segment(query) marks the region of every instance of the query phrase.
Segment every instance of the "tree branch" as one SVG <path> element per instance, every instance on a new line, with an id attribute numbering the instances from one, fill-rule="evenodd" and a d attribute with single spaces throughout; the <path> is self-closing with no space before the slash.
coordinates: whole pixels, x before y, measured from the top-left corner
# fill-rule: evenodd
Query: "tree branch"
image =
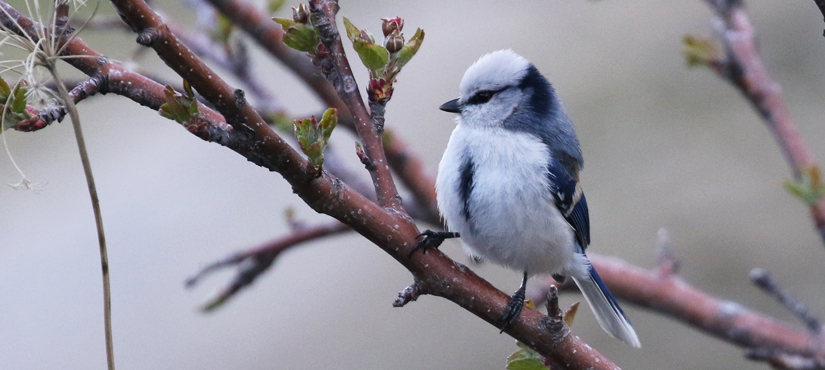
<path id="1" fill-rule="evenodd" d="M 239 266 L 238 271 L 234 279 L 213 298 L 203 306 L 203 311 L 209 311 L 219 306 L 234 296 L 243 289 L 250 286 L 264 271 L 268 270 L 278 256 L 286 250 L 306 242 L 342 233 L 351 229 L 346 225 L 336 221 L 299 229 L 283 237 L 277 238 L 262 245 L 245 251 L 233 253 L 227 257 L 206 266 L 186 281 L 186 286 L 190 288 L 196 285 L 206 276 L 218 270 L 232 266 Z"/>
<path id="2" fill-rule="evenodd" d="M 589 254 L 592 264 L 603 278 L 611 292 L 617 297 L 685 323 L 706 333 L 744 348 L 769 348 L 786 353 L 811 358 L 825 358 L 825 348 L 817 336 L 788 326 L 768 317 L 750 310 L 734 302 L 720 299 L 700 291 L 693 287 L 676 275 L 663 275 L 657 270 L 647 270 L 630 265 L 620 259 Z M 527 297 L 538 301 L 544 297 L 547 289 L 557 283 L 551 278 L 547 278 L 536 284 L 528 291 Z M 565 283 L 562 288 L 573 290 L 573 286 L 568 287 Z"/>
<path id="3" fill-rule="evenodd" d="M 729 81 L 744 95 L 767 125 L 781 149 L 792 171 L 794 177 L 798 182 L 805 176 L 810 176 L 813 171 L 819 172 L 818 165 L 813 158 L 807 144 L 800 134 L 796 125 L 793 121 L 783 96 L 781 87 L 770 75 L 763 63 L 755 41 L 755 31 L 748 17 L 741 0 L 705 0 L 716 13 L 719 19 L 718 36 L 723 44 L 725 56 L 722 60 L 711 64 L 712 69 L 721 77 Z M 810 212 L 821 238 L 825 243 L 825 201 L 820 197 L 809 204 Z"/>
<path id="4" fill-rule="evenodd" d="M 339 110 L 339 117 L 343 117 L 351 114 L 348 108 L 328 82 L 319 74 L 317 69 L 305 54 L 291 49 L 283 43 L 283 30 L 267 16 L 263 14 L 253 5 L 241 0 L 208 0 L 213 6 L 235 25 L 245 32 L 271 55 L 280 61 L 310 87 L 326 105 Z M 422 212 L 423 220 L 435 225 L 441 225 L 440 217 L 435 206 L 435 193 L 434 178 L 428 173 L 419 156 L 407 150 L 408 145 L 389 128 L 385 128 L 384 141 L 385 154 L 389 165 L 399 177 L 402 184 L 409 189 L 417 206 Z M 349 121 L 341 120 L 340 125 L 355 130 L 355 124 L 348 125 Z"/>
<path id="5" fill-rule="evenodd" d="M 509 297 L 476 275 L 466 267 L 453 261 L 437 250 L 424 255 L 418 253 L 415 258 L 407 258 L 419 232 L 407 216 L 383 208 L 368 200 L 325 171 L 318 178 L 307 172 L 307 162 L 272 131 L 245 101 L 242 92 L 233 90 L 206 66 L 171 34 L 158 15 L 151 10 L 143 0 L 111 0 L 121 16 L 138 36 L 139 43 L 152 46 L 165 62 L 211 102 L 234 128 L 225 132 L 233 141 L 217 141 L 256 163 L 279 173 L 292 185 L 294 192 L 316 211 L 330 215 L 348 225 L 384 250 L 410 271 L 424 292 L 447 298 L 493 325 L 505 310 Z M 556 361 L 574 367 L 591 367 L 595 369 L 615 369 L 615 365 L 573 335 L 548 330 L 544 315 L 530 308 L 523 310 L 520 320 L 506 330 L 510 335 Z M 11 18 L 22 19 L 18 12 L 13 15 L 0 17 L 0 22 L 10 22 Z M 65 55 L 74 55 L 83 51 L 66 48 Z M 7 3 L 0 1 L 0 7 L 11 10 Z"/>
<path id="6" fill-rule="evenodd" d="M 374 117 L 368 113 L 345 53 L 335 18 L 339 8 L 336 0 L 311 0 L 309 3 L 314 23 L 319 30 L 321 42 L 326 49 L 325 58 L 320 61 L 322 72 L 338 93 L 355 121 L 355 129 L 362 142 L 366 156 L 376 165 L 369 171 L 376 189 L 378 205 L 404 213 L 403 207 L 390 171 L 384 152 L 381 133 L 374 120 L 383 119 L 383 112 L 373 112 Z"/>

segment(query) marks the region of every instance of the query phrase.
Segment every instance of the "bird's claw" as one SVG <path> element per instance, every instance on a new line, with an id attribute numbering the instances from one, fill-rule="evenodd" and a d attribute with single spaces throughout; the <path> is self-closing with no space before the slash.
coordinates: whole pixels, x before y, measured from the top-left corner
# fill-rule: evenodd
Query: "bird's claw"
<path id="1" fill-rule="evenodd" d="M 422 250 L 422 253 L 426 254 L 427 248 L 438 248 L 442 244 L 445 239 L 454 238 L 460 237 L 460 234 L 456 232 L 435 232 L 428 229 L 421 233 L 418 237 L 423 237 L 425 238 L 416 243 L 412 250 L 407 257 L 411 257 L 417 250 Z"/>
<path id="2" fill-rule="evenodd" d="M 506 309 L 505 314 L 501 317 L 497 323 L 497 326 L 502 332 L 517 321 L 523 308 L 525 297 L 525 288 L 522 287 L 512 295 Z"/>

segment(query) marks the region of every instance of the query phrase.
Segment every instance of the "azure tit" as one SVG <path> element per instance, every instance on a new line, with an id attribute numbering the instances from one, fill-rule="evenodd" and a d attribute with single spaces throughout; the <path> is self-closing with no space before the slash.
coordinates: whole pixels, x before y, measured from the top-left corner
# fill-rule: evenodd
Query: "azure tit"
<path id="1" fill-rule="evenodd" d="M 588 207 L 577 177 L 584 161 L 571 121 L 564 112 L 554 89 L 534 65 L 511 50 L 501 50 L 483 56 L 466 71 L 460 84 L 460 98 L 445 103 L 439 109 L 460 114 L 440 164 L 436 183 L 438 206 L 450 232 L 424 232 L 426 238 L 417 244 L 415 249 L 438 246 L 445 238 L 460 237 L 468 254 L 523 272 L 522 285 L 511 298 L 505 314 L 499 323 L 502 330 L 516 321 L 522 310 L 528 276 L 551 273 L 558 281 L 570 276 L 577 285 L 593 310 L 600 325 L 606 332 L 633 347 L 640 347 L 639 339 L 623 312 L 602 281 L 584 253 L 590 241 Z"/>

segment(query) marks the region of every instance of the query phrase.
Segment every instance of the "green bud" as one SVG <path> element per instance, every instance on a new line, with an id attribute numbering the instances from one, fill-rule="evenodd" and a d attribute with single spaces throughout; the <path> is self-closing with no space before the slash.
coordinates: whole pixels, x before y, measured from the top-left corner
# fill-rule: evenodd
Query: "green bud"
<path id="1" fill-rule="evenodd" d="M 816 166 L 809 166 L 801 170 L 801 177 L 797 180 L 789 180 L 784 183 L 787 190 L 806 204 L 812 206 L 818 204 L 825 194 L 825 185 L 822 181 L 819 168 Z"/>
<path id="2" fill-rule="evenodd" d="M 332 132 L 337 124 L 337 110 L 333 108 L 329 108 L 323 115 L 320 122 L 313 116 L 309 119 L 295 120 L 294 131 L 302 150 L 308 157 L 311 165 L 320 169 L 324 161 L 323 152 L 327 145 Z"/>
<path id="3" fill-rule="evenodd" d="M 683 46 L 684 44 L 683 54 L 689 67 L 702 66 L 707 66 L 718 62 L 721 54 L 711 38 L 692 35 L 685 35 L 683 38 Z"/>
<path id="4" fill-rule="evenodd" d="M 286 33 L 283 38 L 284 43 L 288 46 L 296 50 L 309 53 L 313 53 L 317 49 L 317 45 L 321 42 L 317 30 L 309 23 L 306 24 L 283 18 L 273 18 L 274 21 L 282 25 L 282 27 Z"/>
<path id="5" fill-rule="evenodd" d="M 160 107 L 159 112 L 163 117 L 173 120 L 179 123 L 184 124 L 191 122 L 199 116 L 199 107 L 193 91 L 188 81 L 184 80 L 184 87 L 185 95 L 175 91 L 171 86 L 167 85 L 164 93 L 166 102 Z"/>

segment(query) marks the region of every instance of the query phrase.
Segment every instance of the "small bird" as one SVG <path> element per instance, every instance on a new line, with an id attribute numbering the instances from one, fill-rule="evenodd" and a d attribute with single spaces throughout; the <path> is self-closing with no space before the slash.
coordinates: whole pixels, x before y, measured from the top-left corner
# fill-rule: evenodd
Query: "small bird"
<path id="1" fill-rule="evenodd" d="M 438 206 L 449 232 L 426 231 L 414 250 L 436 247 L 445 239 L 460 236 L 466 251 L 473 257 L 488 260 L 524 273 L 521 286 L 511 298 L 506 312 L 499 323 L 502 330 L 517 320 L 523 307 L 527 278 L 537 274 L 552 274 L 559 282 L 570 276 L 584 295 L 602 328 L 611 335 L 636 348 L 641 347 L 637 334 L 587 258 L 585 251 L 590 242 L 588 206 L 578 180 L 583 161 L 578 139 L 553 87 L 532 63 L 509 49 L 485 54 L 466 71 L 460 84 L 460 97 L 441 105 L 440 110 L 460 114 L 439 166 L 436 184 Z"/>

